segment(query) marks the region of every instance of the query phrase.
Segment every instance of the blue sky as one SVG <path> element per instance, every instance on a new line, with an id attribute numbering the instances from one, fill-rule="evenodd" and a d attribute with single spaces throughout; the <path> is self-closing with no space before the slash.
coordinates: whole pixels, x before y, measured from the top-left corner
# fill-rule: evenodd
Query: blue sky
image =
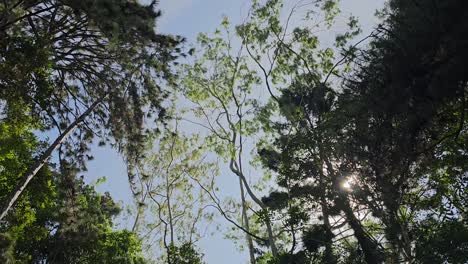
<path id="1" fill-rule="evenodd" d="M 188 43 L 193 43 L 198 33 L 203 32 L 212 32 L 220 23 L 223 16 L 228 16 L 234 25 L 245 17 L 250 6 L 250 0 L 160 0 L 159 8 L 164 12 L 158 23 L 158 32 L 185 36 Z M 89 162 L 87 176 L 88 181 L 94 181 L 99 177 L 106 176 L 107 181 L 99 186 L 98 190 L 102 192 L 109 191 L 114 198 L 125 203 L 132 201 L 125 166 L 121 157 L 113 149 L 94 147 L 93 152 L 95 159 Z M 202 240 L 199 245 L 205 255 L 205 261 L 209 264 L 235 264 L 247 262 L 247 252 L 238 252 L 232 242 L 223 238 L 223 234 L 219 232 Z M 364 34 L 368 34 L 378 21 L 374 16 L 375 10 L 383 6 L 383 0 L 342 0 L 342 10 L 345 15 L 351 13 L 359 18 Z M 222 179 L 220 187 L 225 188 L 236 188 L 235 190 L 225 190 L 229 193 L 237 191 L 238 186 L 232 178 Z M 334 38 L 334 34 L 325 33 L 322 42 L 326 43 Z M 230 227 L 227 223 L 218 218 L 217 222 L 221 223 L 224 228 Z"/>

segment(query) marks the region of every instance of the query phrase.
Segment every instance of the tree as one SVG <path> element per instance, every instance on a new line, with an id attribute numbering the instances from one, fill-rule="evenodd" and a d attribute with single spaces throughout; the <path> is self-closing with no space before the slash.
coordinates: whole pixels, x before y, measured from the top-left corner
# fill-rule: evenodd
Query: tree
<path id="1" fill-rule="evenodd" d="M 180 66 L 181 78 L 180 85 L 184 99 L 189 100 L 193 107 L 190 112 L 202 121 L 195 120 L 190 116 L 183 118 L 189 122 L 197 124 L 206 129 L 208 134 L 204 140 L 207 142 L 207 147 L 222 159 L 239 182 L 241 214 L 241 226 L 246 235 L 246 240 L 248 245 L 251 263 L 255 263 L 254 248 L 251 226 L 253 222 L 249 219 L 248 212 L 247 194 L 260 211 L 261 221 L 265 224 L 268 238 L 264 240 L 273 253 L 277 253 L 276 243 L 271 220 L 266 207 L 251 186 L 246 176 L 243 163 L 245 158 L 244 150 L 245 138 L 254 135 L 258 130 L 258 126 L 254 124 L 252 119 L 257 102 L 250 94 L 254 85 L 260 81 L 255 72 L 248 67 L 246 58 L 243 54 L 243 47 L 236 51 L 232 46 L 228 35 L 225 40 L 218 29 L 212 38 L 205 34 L 199 34 L 198 41 L 200 48 L 194 63 Z M 229 22 L 225 19 L 222 24 L 229 36 Z"/>
<path id="2" fill-rule="evenodd" d="M 180 38 L 156 34 L 154 30 L 155 19 L 160 15 L 154 9 L 155 2 L 146 7 L 132 1 L 110 1 L 106 0 L 86 1 L 45 1 L 4 1 L 0 8 L 0 32 L 2 36 L 0 43 L 0 98 L 5 101 L 6 109 L 17 103 L 24 104 L 36 122 L 40 123 L 42 129 L 49 130 L 55 127 L 59 135 L 38 161 L 24 176 L 6 203 L 2 204 L 2 212 L 0 219 L 4 217 L 30 180 L 47 161 L 56 148 L 66 146 L 60 152 L 84 166 L 89 144 L 95 135 L 102 139 L 103 144 L 113 138 L 121 151 L 132 161 L 141 147 L 144 136 L 143 119 L 145 115 L 159 114 L 161 118 L 165 114 L 160 102 L 166 97 L 158 83 L 162 77 L 169 78 L 169 62 L 175 58 L 176 45 L 180 42 Z M 146 114 L 143 109 L 149 109 Z"/>
<path id="3" fill-rule="evenodd" d="M 276 148 L 260 150 L 268 167 L 278 173 L 277 181 L 281 191 L 276 191 L 264 200 L 278 212 L 283 211 L 288 218 L 286 226 L 292 237 L 289 253 L 290 257 L 305 256 L 303 251 L 296 252 L 298 245 L 298 235 L 304 232 L 304 238 L 311 243 L 309 249 L 325 246 L 324 260 L 331 263 L 336 262 L 332 246 L 333 231 L 331 222 L 342 209 L 360 241 L 369 247 L 368 256 L 378 257 L 375 251 L 376 245 L 366 234 L 360 222 L 354 215 L 346 194 L 339 186 L 340 174 L 335 164 L 341 164 L 333 153 L 334 137 L 328 134 L 328 127 L 322 124 L 333 107 L 336 92 L 329 87 L 330 75 L 340 75 L 339 66 L 346 65 L 347 58 L 361 41 L 343 51 L 343 58 L 333 64 L 334 52 L 330 47 L 320 47 L 318 37 L 312 32 L 323 25 L 319 23 L 310 27 L 295 27 L 289 35 L 288 24 L 297 7 L 293 8 L 286 23 L 286 27 L 281 27 L 278 17 L 278 1 L 269 1 L 262 7 L 258 7 L 255 23 L 247 23 L 238 28 L 245 42 L 250 57 L 256 62 L 264 76 L 264 81 L 286 122 L 271 121 L 271 109 L 265 109 L 266 116 L 264 118 L 265 129 L 277 132 Z M 336 47 L 344 49 L 348 40 L 360 33 L 355 18 L 351 17 L 348 24 L 349 31 L 337 36 Z M 324 21 L 329 25 L 333 25 L 333 19 L 337 12 L 335 3 L 328 1 L 323 4 Z M 315 226 L 309 232 L 325 239 L 313 238 L 303 231 L 317 213 L 315 208 L 321 208 L 321 215 L 318 220 L 324 224 Z M 282 96 L 274 95 L 274 86 L 287 87 L 279 91 Z M 338 228 L 344 227 L 342 223 L 332 223 Z M 261 61 L 262 55 L 270 60 Z M 337 195 L 339 204 L 334 201 Z M 342 71 L 346 72 L 347 68 L 343 67 Z"/>
<path id="4" fill-rule="evenodd" d="M 323 27 L 324 24 L 330 24 L 336 14 L 336 5 L 331 2 L 323 3 L 322 9 L 325 22 L 309 27 L 293 27 L 289 25 L 294 14 L 298 12 L 299 6 L 293 6 L 283 26 L 280 17 L 283 6 L 281 1 L 268 1 L 264 4 L 255 1 L 246 22 L 236 27 L 235 33 L 229 32 L 229 24 L 227 19 L 222 23 L 225 33 L 225 38 L 219 29 L 212 38 L 204 34 L 198 37 L 203 52 L 193 65 L 182 69 L 182 85 L 185 95 L 194 104 L 195 116 L 200 116 L 203 122 L 194 122 L 206 128 L 211 135 L 207 140 L 214 143 L 213 150 L 219 155 L 223 156 L 230 165 L 230 170 L 241 179 L 241 199 L 244 186 L 251 199 L 262 209 L 259 217 L 267 226 L 268 243 L 271 247 L 272 256 L 278 257 L 279 253 L 274 230 L 271 219 L 275 218 L 273 209 L 256 194 L 252 190 L 245 179 L 242 154 L 249 138 L 257 135 L 264 136 L 262 133 L 272 131 L 269 118 L 277 109 L 277 104 L 282 104 L 277 95 L 279 88 L 290 85 L 291 80 L 297 85 L 313 83 L 319 75 L 337 74 L 337 65 L 333 65 L 333 50 L 330 48 L 318 49 L 318 36 L 313 33 L 314 29 Z M 351 31 L 339 36 L 338 46 L 344 46 L 345 41 L 359 33 L 355 19 L 351 17 L 349 24 Z M 264 85 L 272 98 L 272 102 L 268 103 L 263 111 L 260 111 L 260 105 L 268 102 L 256 99 L 259 97 L 256 91 L 260 85 Z M 287 238 L 286 243 L 292 243 L 291 252 L 295 251 L 297 244 L 295 230 L 295 220 L 290 219 L 289 224 L 277 233 L 293 230 L 293 239 Z M 249 226 L 251 222 L 243 212 L 244 225 L 247 229 L 247 241 L 250 252 L 251 263 L 254 261 L 252 237 Z M 239 49 L 233 48 L 236 36 L 241 44 Z M 263 132 L 259 132 L 261 119 L 266 120 Z M 289 208 L 292 214 L 299 204 Z M 310 12 L 305 18 L 310 19 Z M 317 52 L 316 58 L 312 52 Z M 241 205 L 246 203 L 241 200 Z"/>
<path id="5" fill-rule="evenodd" d="M 171 251 L 172 251 L 171 255 L 173 256 L 173 261 L 170 263 L 179 264 L 203 264 L 202 257 L 198 252 L 193 249 L 193 245 L 189 243 L 188 243 L 178 247 L 173 247 Z"/>
<path id="6" fill-rule="evenodd" d="M 419 225 L 415 217 L 423 213 L 417 202 L 431 196 L 428 192 L 433 188 L 438 189 L 448 185 L 457 189 L 465 171 L 462 164 L 454 165 L 462 172 L 453 174 L 449 182 L 427 180 L 427 175 L 440 175 L 437 170 L 446 171 L 445 166 L 441 162 L 444 150 L 460 158 L 464 155 L 459 151 L 465 140 L 463 134 L 466 115 L 466 75 L 463 64 L 467 54 L 463 47 L 467 42 L 459 38 L 468 29 L 464 23 L 455 22 L 465 15 L 462 10 L 465 4 L 460 1 L 449 1 L 442 4 L 432 5 L 428 0 L 417 3 L 405 3 L 401 1 L 390 1 L 387 20 L 378 28 L 381 35 L 372 42 L 369 49 L 365 51 L 357 58 L 362 66 L 356 72 L 346 83 L 347 88 L 341 97 L 342 105 L 340 122 L 344 123 L 351 143 L 347 152 L 348 160 L 354 159 L 359 175 L 368 186 L 361 200 L 373 208 L 373 214 L 380 219 L 385 227 L 385 236 L 390 248 L 389 257 L 394 261 L 413 261 L 418 258 L 412 248 L 411 229 Z M 442 208 L 435 209 L 443 215 L 446 215 L 445 206 L 457 208 L 461 205 L 441 201 Z M 375 198 L 366 200 L 366 194 Z M 451 145 L 455 141 L 458 147 Z M 410 202 L 411 197 L 416 199 Z"/>
<path id="7" fill-rule="evenodd" d="M 465 154 L 461 150 L 466 144 L 465 127 L 466 113 L 466 74 L 462 65 L 466 60 L 465 41 L 460 39 L 467 25 L 453 22 L 464 16 L 462 2 L 452 1 L 434 5 L 427 1 L 413 2 L 391 1 L 383 24 L 376 28 L 368 48 L 356 50 L 348 56 L 355 70 L 344 76 L 343 90 L 332 89 L 328 82 L 329 73 L 325 79 L 300 77 L 278 98 L 281 111 L 287 122 L 276 125 L 280 135 L 273 146 L 263 150 L 262 155 L 267 166 L 279 173 L 279 185 L 284 188 L 293 182 L 288 192 L 273 192 L 267 199 L 271 206 L 281 209 L 287 208 L 287 199 L 300 200 L 303 207 L 305 198 L 319 201 L 325 197 L 334 213 L 341 211 L 358 242 L 367 263 L 424 262 L 431 258 L 451 262 L 459 261 L 454 252 L 464 247 L 457 235 L 440 236 L 439 230 L 449 235 L 451 226 L 467 226 L 463 222 L 465 197 L 460 190 L 466 181 Z M 328 233 L 323 226 L 314 226 L 303 238 L 308 250 L 327 245 Z M 453 245 L 453 251 L 428 244 L 428 237 Z M 333 238 L 333 246 L 338 246 L 348 240 Z M 323 185 L 320 180 L 324 175 L 327 183 Z M 423 245 L 433 248 L 426 251 Z M 311 78 L 313 83 L 304 83 Z M 464 236 L 464 227 L 459 236 Z M 363 212 L 364 218 L 357 218 Z"/>
<path id="8" fill-rule="evenodd" d="M 206 231 L 201 225 L 209 225 L 212 214 L 207 210 L 210 206 L 205 190 L 212 189 L 214 184 L 213 179 L 209 176 L 215 168 L 215 164 L 207 161 L 204 155 L 197 135 L 185 136 L 178 130 L 178 121 L 174 121 L 175 125 L 173 132 L 168 126 L 162 135 L 158 135 L 148 142 L 146 158 L 141 162 L 141 167 L 135 172 L 139 182 L 135 186 L 133 190 L 139 208 L 135 221 L 134 228 L 147 243 L 148 250 L 153 250 L 163 260 L 168 264 L 185 263 L 191 263 L 191 258 L 198 259 L 196 263 L 201 263 L 201 257 L 195 250 L 195 245 Z"/>
<path id="9" fill-rule="evenodd" d="M 0 202 L 8 205 L 0 218 L 0 263 L 147 263 L 143 255 L 158 254 L 157 261 L 171 264 L 203 263 L 203 254 L 198 252 L 197 241 L 203 236 L 201 226 L 210 225 L 216 211 L 233 226 L 226 236 L 246 245 L 251 263 L 267 264 L 292 263 L 362 264 L 399 263 L 465 263 L 467 258 L 468 148 L 467 126 L 468 58 L 467 24 L 468 4 L 461 0 L 433 1 L 389 0 L 384 9 L 378 12 L 381 22 L 370 34 L 359 39 L 360 30 L 356 18 L 350 16 L 345 30 L 340 24 L 338 1 L 301 1 L 291 4 L 277 0 L 253 1 L 247 17 L 240 25 L 232 28 L 227 17 L 213 34 L 200 34 L 191 60 L 177 68 L 177 75 L 172 75 L 169 62 L 179 53 L 177 37 L 156 35 L 152 26 L 159 13 L 154 11 L 154 3 L 146 7 L 129 0 L 67 0 L 15 1 L 5 0 L 0 6 Z M 125 156 L 137 210 L 132 230 L 114 230 L 113 219 L 120 210 L 108 193 L 99 194 L 78 175 L 84 170 L 90 144 L 96 137 L 117 147 Z M 230 174 L 238 183 L 239 197 L 222 202 L 215 180 L 222 174 Z M 170 84 L 174 95 L 170 104 L 183 107 L 167 111 L 162 107 L 166 92 L 160 86 Z M 51 144 L 38 140 L 33 131 L 58 131 L 57 139 Z M 318 31 L 338 32 L 333 47 L 321 43 Z M 58 149 L 58 167 L 48 160 Z M 185 128 L 194 124 L 203 129 L 199 134 Z M 165 133 L 156 129 L 160 123 L 165 123 Z M 158 114 L 154 123 L 146 114 Z M 168 123 L 162 115 L 177 118 Z"/>
<path id="10" fill-rule="evenodd" d="M 61 173 L 55 170 L 53 164 L 47 164 L 38 173 L 38 177 L 32 180 L 30 186 L 20 198 L 11 212 L 0 225 L 0 250 L 2 263 L 94 263 L 98 262 L 111 263 L 144 263 L 141 253 L 141 246 L 139 240 L 134 233 L 125 230 L 117 231 L 112 231 L 112 218 L 119 213 L 119 209 L 108 193 L 101 195 L 94 191 L 94 187 L 84 184 L 82 179 L 75 179 L 76 170 L 67 165 L 63 164 Z M 33 161 L 33 155 L 40 150 L 40 144 L 31 131 L 29 117 L 22 117 L 27 120 L 18 120 L 19 115 L 13 115 L 0 122 L 0 139 L 2 143 L 0 165 L 2 169 L 1 185 L 2 201 L 5 196 L 15 185 L 20 174 L 28 168 Z"/>
<path id="11" fill-rule="evenodd" d="M 36 209 L 47 211 L 53 206 L 56 195 L 54 180 L 50 170 L 47 166 L 38 172 L 39 177 L 33 180 L 30 187 L 19 200 L 11 214 L 2 221 L 0 225 L 0 243 L 1 261 L 5 263 L 14 263 L 19 258 L 24 260 L 24 256 L 17 256 L 15 250 L 17 245 L 17 241 L 26 237 L 33 243 L 47 236 L 47 231 L 45 227 L 39 227 L 35 226 L 35 220 L 42 215 Z M 34 127 L 31 123 L 30 117 L 26 116 L 22 116 L 12 111 L 23 111 L 22 106 L 18 104 L 15 108 L 11 108 L 5 113 L 5 117 L 0 123 L 0 168 L 1 172 L 0 177 L 0 201 L 4 201 L 7 195 L 15 186 L 21 173 L 24 173 L 33 162 L 33 156 L 37 150 L 41 150 L 41 145 L 32 132 L 30 132 Z"/>

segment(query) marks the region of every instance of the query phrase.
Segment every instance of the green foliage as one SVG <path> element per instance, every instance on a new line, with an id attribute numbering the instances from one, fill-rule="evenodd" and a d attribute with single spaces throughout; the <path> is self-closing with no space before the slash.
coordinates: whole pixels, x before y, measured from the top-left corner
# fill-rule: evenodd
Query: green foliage
<path id="1" fill-rule="evenodd" d="M 467 29 L 466 23 L 457 23 L 449 33 L 441 28 L 451 28 L 450 24 L 464 16 L 462 1 L 450 1 L 435 5 L 426 0 L 416 3 L 404 1 L 391 1 L 383 24 L 378 27 L 367 49 L 356 51 L 354 46 L 344 51 L 343 56 L 354 59 L 354 71 L 343 81 L 344 90 L 336 89 L 328 79 L 329 75 L 340 76 L 333 67 L 333 50 L 316 50 L 318 60 L 304 73 L 293 75 L 291 82 L 278 99 L 280 112 L 285 120 L 268 126 L 277 132 L 273 146 L 266 146 L 260 152 L 265 166 L 278 173 L 277 182 L 289 195 L 276 209 L 286 208 L 285 204 L 300 204 L 313 216 L 319 214 L 318 220 L 323 221 L 331 216 L 342 216 L 347 219 L 343 224 L 351 227 L 358 242 L 358 249 L 351 247 L 346 250 L 349 254 L 341 261 L 350 261 L 359 251 L 363 251 L 367 263 L 379 263 L 375 257 L 377 237 L 384 237 L 388 240 L 379 246 L 385 249 L 387 261 L 422 261 L 431 250 L 415 252 L 411 249 L 412 245 L 427 235 L 452 221 L 462 224 L 466 211 L 466 192 L 461 191 L 466 185 L 466 154 L 463 150 L 466 145 L 466 74 L 464 65 L 466 58 L 465 41 L 460 38 Z M 352 17 L 349 23 L 351 31 L 337 37 L 336 47 L 345 47 L 341 41 L 360 33 Z M 304 236 L 313 252 L 326 245 L 327 239 L 322 239 L 323 243 L 310 243 L 309 237 L 323 237 L 315 228 L 311 235 L 305 231 Z M 439 258 L 442 262 L 457 254 L 446 249 L 439 249 L 433 245 L 434 259 Z M 362 205 L 374 217 L 363 219 L 355 219 L 354 213 Z M 451 235 L 454 250 L 464 246 L 456 236 Z M 348 242 L 334 242 L 335 251 Z M 296 37 L 307 31 L 296 30 Z M 328 229 L 334 233 L 343 234 L 340 230 Z M 350 68 L 345 66 L 342 73 L 348 73 Z M 428 236 L 442 242 L 439 236 Z M 429 222 L 434 231 L 428 229 Z M 321 211 L 314 210 L 318 205 Z"/>
<path id="2" fill-rule="evenodd" d="M 8 239 L 10 246 L 14 248 L 13 254 L 15 261 L 24 261 L 35 263 L 45 260 L 49 263 L 146 263 L 141 254 L 141 243 L 134 233 L 126 230 L 112 231 L 112 218 L 119 213 L 119 209 L 108 194 L 101 195 L 96 193 L 93 187 L 84 184 L 82 180 L 75 180 L 74 175 L 68 176 L 55 173 L 53 181 L 57 184 L 53 186 L 56 196 L 46 197 L 53 201 L 48 207 L 38 206 L 31 206 L 30 210 L 34 212 L 29 221 L 25 223 L 24 217 L 28 215 L 24 212 L 19 212 L 18 208 L 22 208 L 20 203 L 16 206 L 14 215 L 10 215 L 6 225 L 2 225 L 2 229 L 9 235 L 3 235 Z M 5 254 L 10 251 L 7 246 L 1 250 Z M 41 196 L 36 195 L 32 199 L 41 201 Z M 41 193 L 36 190 L 35 193 Z"/>
<path id="3" fill-rule="evenodd" d="M 33 243 L 39 241 L 48 236 L 48 231 L 46 227 L 37 227 L 35 222 L 42 217 L 44 212 L 50 213 L 57 195 L 55 190 L 56 186 L 54 182 L 53 175 L 49 168 L 44 168 L 38 174 L 38 178 L 32 181 L 30 187 L 17 203 L 15 208 L 6 219 L 7 223 L 0 225 L 0 231 L 2 238 L 2 247 L 0 248 L 5 262 L 15 260 L 17 256 L 15 249 L 19 246 L 17 241 L 27 238 Z M 4 202 L 7 194 L 11 192 L 22 175 L 32 163 L 36 150 L 40 148 L 39 142 L 30 130 L 34 127 L 31 118 L 17 113 L 15 108 L 11 108 L 9 112 L 5 113 L 5 119 L 0 122 L 0 201 Z M 20 257 L 20 259 L 28 260 L 30 257 Z M 22 105 L 17 105 L 19 112 Z"/>
<path id="4" fill-rule="evenodd" d="M 210 225 L 214 214 L 207 210 L 211 193 L 214 192 L 214 180 L 212 174 L 216 173 L 216 164 L 207 160 L 198 135 L 185 136 L 178 131 L 179 123 L 175 120 L 174 132 L 169 125 L 164 133 L 155 135 L 147 144 L 145 159 L 141 161 L 141 166 L 134 172 L 139 180 L 133 187 L 134 198 L 137 205 L 137 212 L 134 228 L 145 239 L 143 242 L 147 248 L 160 261 L 166 260 L 171 263 L 187 263 L 192 259 L 201 258 L 192 247 L 201 238 L 206 226 Z"/>
<path id="5" fill-rule="evenodd" d="M 97 136 L 104 143 L 113 143 L 133 161 L 144 141 L 145 133 L 143 122 L 145 116 L 157 115 L 154 120 L 161 121 L 166 112 L 161 103 L 166 99 L 167 92 L 162 90 L 160 85 L 171 78 L 170 64 L 181 51 L 176 46 L 183 40 L 178 37 L 157 34 L 154 29 L 155 22 L 160 13 L 155 10 L 155 2 L 146 7 L 134 1 L 124 0 L 118 1 L 100 0 L 78 1 L 44 1 L 12 3 L 6 1 L 1 6 L 6 9 L 0 14 L 0 98 L 5 104 L 5 108 L 10 108 L 19 103 L 24 105 L 36 122 L 45 130 L 55 129 L 60 133 L 95 102 L 101 102 L 71 136 L 68 144 L 64 144 L 64 155 L 83 167 L 87 158 L 86 153 L 93 138 Z"/>
<path id="6" fill-rule="evenodd" d="M 120 231 L 109 231 L 103 234 L 103 239 L 99 241 L 96 250 L 96 256 L 92 258 L 89 263 L 103 262 L 101 263 L 111 263 L 126 264 L 130 263 L 137 264 L 142 264 L 147 263 L 144 259 L 141 254 L 141 243 L 139 239 L 133 232 L 126 230 Z"/>
<path id="7" fill-rule="evenodd" d="M 169 262 L 172 264 L 203 264 L 202 258 L 203 256 L 194 249 L 192 244 L 188 243 L 186 243 L 178 247 L 172 246 L 170 250 L 170 256 L 172 256 L 171 260 Z"/>
<path id="8" fill-rule="evenodd" d="M 0 97 L 3 114 L 0 124 L 0 198 L 2 202 L 35 160 L 43 147 L 31 131 L 56 129 L 62 131 L 95 100 L 103 100 L 87 121 L 80 125 L 64 148 L 59 170 L 49 163 L 41 170 L 0 227 L 0 263 L 144 263 L 142 244 L 136 234 L 147 234 L 155 240 L 159 260 L 173 264 L 204 263 L 194 244 L 201 236 L 199 221 L 211 221 L 214 215 L 204 210 L 214 206 L 234 227 L 227 237 L 237 239 L 240 229 L 244 232 L 252 263 L 270 264 L 287 263 L 367 264 L 394 263 L 466 263 L 468 247 L 467 208 L 468 157 L 467 114 L 468 8 L 466 1 L 391 0 L 379 14 L 382 21 L 370 35 L 353 45 L 348 45 L 362 32 L 356 17 L 350 16 L 345 30 L 338 30 L 333 47 L 324 46 L 316 33 L 322 29 L 331 30 L 340 13 L 338 1 L 316 1 L 310 10 L 297 4 L 283 17 L 286 4 L 279 0 L 253 1 L 248 20 L 234 28 L 226 16 L 213 34 L 199 34 L 196 48 L 189 51 L 194 61 L 179 66 L 177 77 L 171 74 L 170 63 L 180 51 L 176 46 L 182 39 L 157 34 L 152 27 L 160 13 L 154 10 L 155 3 L 145 7 L 131 0 L 103 0 L 25 1 L 13 6 L 13 0 L 0 3 Z M 127 157 L 133 194 L 138 205 L 134 232 L 113 229 L 112 219 L 121 211 L 108 194 L 100 194 L 76 177 L 90 156 L 85 155 L 95 135 L 101 138 L 100 145 L 112 141 Z M 242 196 L 224 203 L 217 197 L 214 177 L 224 165 L 239 179 Z M 155 114 L 160 121 L 165 114 L 177 117 L 174 130 L 160 134 L 149 133 L 144 118 Z M 167 94 L 161 87 L 170 83 L 186 110 L 167 112 L 162 106 Z M 186 121 L 204 128 L 204 133 L 185 135 L 178 130 L 178 123 Z M 260 160 L 268 172 L 250 180 L 247 172 L 260 172 L 254 165 Z M 303 11 L 305 24 L 297 24 L 293 15 Z M 264 197 L 259 199 L 254 191 L 260 191 Z"/>
<path id="9" fill-rule="evenodd" d="M 140 242 L 134 234 L 128 231 L 112 231 L 112 218 L 119 213 L 119 209 L 108 194 L 101 195 L 95 192 L 94 188 L 85 184 L 82 179 L 76 181 L 74 170 L 66 170 L 59 173 L 50 165 L 43 168 L 33 180 L 0 227 L 0 249 L 2 263 L 38 263 L 46 259 L 48 263 L 144 263 L 141 254 Z M 0 201 L 4 202 L 6 195 L 14 188 L 22 174 L 26 171 L 34 159 L 34 155 L 40 148 L 40 144 L 31 131 L 32 125 L 31 118 L 14 114 L 12 119 L 9 112 L 5 119 L 0 122 L 0 166 L 1 170 L 0 179 Z"/>
<path id="10" fill-rule="evenodd" d="M 314 225 L 309 229 L 304 232 L 302 239 L 305 246 L 308 251 L 313 252 L 317 252 L 320 247 L 324 246 L 326 241 L 328 241 L 333 238 L 333 234 L 323 225 Z"/>
<path id="11" fill-rule="evenodd" d="M 75 12 L 86 14 L 92 21 L 93 25 L 101 30 L 110 39 L 114 38 L 128 42 L 133 41 L 140 41 L 144 40 L 155 41 L 159 38 L 165 37 L 155 34 L 154 27 L 156 18 L 160 16 L 160 12 L 155 12 L 154 8 L 156 1 L 147 6 L 143 6 L 136 2 L 124 0 L 115 1 L 109 0 L 87 0 L 83 1 L 67 0 L 64 4 L 73 8 Z"/>
<path id="12" fill-rule="evenodd" d="M 421 230 L 418 230 L 421 235 L 416 242 L 416 254 L 418 257 L 417 263 L 465 263 L 468 258 L 468 228 L 465 222 L 453 220 L 440 223 L 438 223 L 432 219 L 428 219 L 420 225 Z"/>

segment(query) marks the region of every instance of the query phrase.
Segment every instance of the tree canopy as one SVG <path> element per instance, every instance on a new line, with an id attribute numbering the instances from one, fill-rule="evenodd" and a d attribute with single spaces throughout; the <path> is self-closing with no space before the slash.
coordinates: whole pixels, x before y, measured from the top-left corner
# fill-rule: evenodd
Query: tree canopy
<path id="1" fill-rule="evenodd" d="M 376 13 L 380 21 L 371 32 L 363 32 L 356 16 L 340 13 L 341 1 L 327 0 L 289 2 L 278 0 L 252 1 L 245 19 L 236 25 L 226 16 L 212 33 L 201 32 L 194 43 L 185 43 L 183 37 L 157 33 L 159 15 L 156 0 L 147 5 L 131 0 L 6 0 L 0 3 L 0 258 L 1 263 L 135 263 L 204 264 L 207 251 L 202 241 L 219 232 L 247 254 L 249 264 L 295 264 L 466 263 L 468 259 L 468 136 L 467 132 L 468 54 L 468 1 L 390 0 Z M 132 200 L 120 205 L 109 193 L 96 191 L 103 179 L 90 183 L 86 170 L 96 147 L 112 146 L 125 161 Z"/>

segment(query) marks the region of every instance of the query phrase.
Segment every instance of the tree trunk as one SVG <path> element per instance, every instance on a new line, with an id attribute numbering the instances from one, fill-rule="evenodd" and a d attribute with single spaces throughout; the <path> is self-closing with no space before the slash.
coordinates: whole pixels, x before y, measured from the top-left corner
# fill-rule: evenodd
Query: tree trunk
<path id="1" fill-rule="evenodd" d="M 407 231 L 405 224 L 401 222 L 398 216 L 398 212 L 401 205 L 398 201 L 400 201 L 401 193 L 398 187 L 387 181 L 383 182 L 387 188 L 382 191 L 383 199 L 383 203 L 387 211 L 382 216 L 382 220 L 385 225 L 385 235 L 391 246 L 391 250 L 390 257 L 394 263 L 401 263 L 402 260 L 411 264 L 412 258 L 411 242 L 406 231 Z M 397 178 L 395 175 L 390 175 L 385 177 L 385 179 Z"/>
<path id="2" fill-rule="evenodd" d="M 172 214 L 171 197 L 171 193 L 169 179 L 169 175 L 166 175 L 166 193 L 167 205 L 169 221 L 170 235 L 170 243 L 171 247 L 173 247 L 175 243 L 174 238 L 174 223 Z"/>
<path id="3" fill-rule="evenodd" d="M 360 246 L 363 251 L 365 259 L 368 264 L 379 264 L 383 263 L 384 256 L 382 252 L 378 249 L 378 245 L 372 239 L 365 231 L 360 222 L 354 214 L 354 213 L 345 194 L 339 194 L 340 197 L 337 200 L 337 204 L 344 213 L 348 223 L 354 232 L 354 235 L 358 241 Z"/>
<path id="4" fill-rule="evenodd" d="M 268 210 L 268 209 L 264 203 L 254 194 L 242 172 L 241 172 L 234 167 L 234 162 L 235 161 L 231 160 L 230 168 L 232 172 L 234 172 L 239 178 L 245 187 L 247 192 L 254 202 L 262 208 L 262 210 Z M 278 251 L 276 245 L 274 236 L 269 216 L 267 216 L 266 225 L 270 246 L 272 253 L 273 256 L 276 257 L 278 256 Z"/>
<path id="5" fill-rule="evenodd" d="M 320 199 L 321 209 L 322 211 L 323 221 L 326 231 L 330 233 L 331 234 L 333 234 L 332 229 L 329 218 L 330 218 L 329 214 L 329 210 L 326 198 L 326 194 L 325 176 L 323 172 L 324 170 L 324 166 L 322 161 L 322 166 L 320 174 L 319 182 L 321 190 L 323 190 L 323 192 Z M 325 250 L 324 255 L 325 259 L 325 263 L 329 264 L 333 264 L 337 263 L 336 257 L 335 256 L 333 252 L 332 243 L 332 238 L 328 239 L 325 242 Z"/>
<path id="6" fill-rule="evenodd" d="M 97 106 L 101 103 L 104 97 L 102 97 L 96 101 L 82 114 L 64 130 L 64 132 L 56 138 L 56 139 L 49 147 L 41 156 L 39 160 L 35 163 L 27 173 L 21 178 L 20 182 L 15 189 L 2 206 L 2 211 L 0 217 L 0 221 L 3 220 L 9 211 L 16 202 L 29 183 L 32 179 L 38 172 L 48 161 L 52 155 L 55 150 L 62 144 L 79 124 L 85 120 L 88 115 L 92 113 Z"/>
<path id="7" fill-rule="evenodd" d="M 333 252 L 332 243 L 332 239 L 327 238 L 325 242 L 325 263 L 329 264 L 333 264 L 337 263 L 335 256 Z M 321 203 L 322 211 L 323 221 L 326 231 L 332 234 L 332 230 L 331 225 L 329 220 L 328 207 L 324 196 L 322 196 L 321 199 Z"/>
<path id="8" fill-rule="evenodd" d="M 241 179 L 239 177 L 240 190 L 241 194 L 242 212 L 242 224 L 246 231 L 250 232 L 249 220 L 247 214 L 246 202 L 243 184 Z M 247 233 L 246 234 L 246 238 L 248 245 L 249 250 L 250 262 L 251 264 L 255 264 L 256 263 L 255 259 L 253 243 L 251 236 Z"/>
<path id="9" fill-rule="evenodd" d="M 378 251 L 378 246 L 375 241 L 372 240 L 365 231 L 360 222 L 354 214 L 347 196 L 348 195 L 337 188 L 337 193 L 338 197 L 335 201 L 336 204 L 344 213 L 347 221 L 354 232 L 354 236 L 355 236 L 364 253 L 365 259 L 368 264 L 379 264 L 383 263 L 384 258 L 382 252 Z M 319 149 L 320 153 L 320 159 L 325 162 L 326 168 L 331 178 L 331 180 L 335 185 L 338 178 L 336 174 L 331 161 L 327 157 L 321 144 L 318 144 Z"/>

